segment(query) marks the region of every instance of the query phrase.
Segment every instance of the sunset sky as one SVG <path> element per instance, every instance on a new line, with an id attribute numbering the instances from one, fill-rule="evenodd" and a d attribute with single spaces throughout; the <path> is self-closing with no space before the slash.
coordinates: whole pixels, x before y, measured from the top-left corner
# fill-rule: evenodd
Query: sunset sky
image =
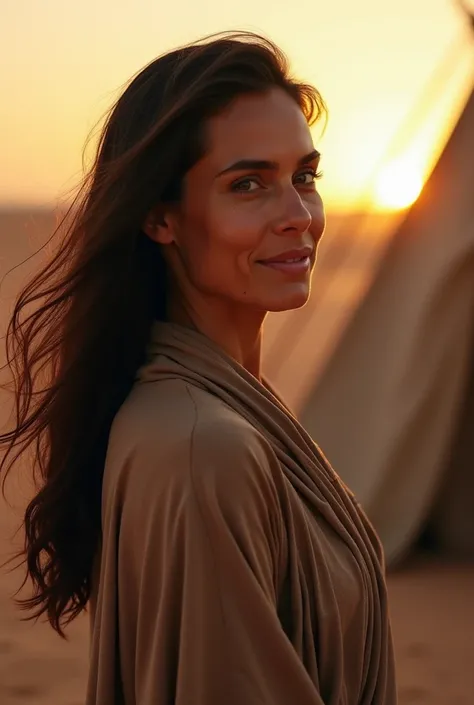
<path id="1" fill-rule="evenodd" d="M 472 80 L 472 51 L 474 39 L 454 0 L 301 0 L 292 3 L 285 0 L 200 0 L 83 0 L 74 3 L 61 0 L 1 0 L 0 23 L 0 204 L 53 204 L 80 178 L 82 146 L 89 131 L 111 103 L 121 85 L 142 66 L 167 49 L 217 30 L 250 29 L 266 34 L 282 46 L 291 60 L 295 73 L 317 85 L 329 105 L 330 119 L 324 139 L 317 141 L 323 154 L 321 191 L 329 207 L 346 208 L 360 204 L 367 187 L 374 182 L 374 205 L 381 208 L 391 197 L 409 198 L 457 116 Z M 407 130 L 395 146 L 391 142 L 408 115 Z M 380 172 L 380 157 L 391 143 L 393 148 Z M 434 73 L 438 77 L 428 97 L 424 93 Z"/>

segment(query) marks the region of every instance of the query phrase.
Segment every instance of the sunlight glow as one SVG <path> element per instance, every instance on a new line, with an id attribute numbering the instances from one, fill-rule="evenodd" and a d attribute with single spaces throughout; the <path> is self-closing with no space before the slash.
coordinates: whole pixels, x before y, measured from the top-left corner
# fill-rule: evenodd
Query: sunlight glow
<path id="1" fill-rule="evenodd" d="M 423 187 L 423 181 L 422 170 L 419 164 L 407 157 L 389 163 L 381 172 L 376 181 L 374 192 L 374 203 L 379 208 L 399 210 L 410 206 L 416 201 L 420 194 Z"/>

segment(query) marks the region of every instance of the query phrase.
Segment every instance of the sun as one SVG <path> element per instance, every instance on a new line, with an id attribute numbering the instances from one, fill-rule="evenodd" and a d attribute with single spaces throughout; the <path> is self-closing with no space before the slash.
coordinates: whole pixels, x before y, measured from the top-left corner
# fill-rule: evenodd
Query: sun
<path id="1" fill-rule="evenodd" d="M 381 172 L 376 181 L 374 192 L 374 200 L 377 207 L 396 210 L 406 208 L 413 204 L 419 196 L 423 187 L 423 180 L 420 167 L 412 161 L 407 159 L 401 159 L 389 163 Z"/>

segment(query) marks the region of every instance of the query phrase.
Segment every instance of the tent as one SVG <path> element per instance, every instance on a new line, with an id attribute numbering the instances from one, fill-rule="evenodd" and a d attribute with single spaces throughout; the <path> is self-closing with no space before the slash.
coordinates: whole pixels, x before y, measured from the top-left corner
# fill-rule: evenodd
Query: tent
<path id="1" fill-rule="evenodd" d="M 389 565 L 403 557 L 427 523 L 438 544 L 452 554 L 474 557 L 474 89 L 421 195 L 392 233 L 381 233 L 371 249 L 372 261 L 362 267 L 357 258 L 325 268 L 326 281 L 317 285 L 315 294 L 304 309 L 269 322 L 266 368 L 269 377 L 289 399 L 299 417 L 361 503 L 381 537 Z"/>

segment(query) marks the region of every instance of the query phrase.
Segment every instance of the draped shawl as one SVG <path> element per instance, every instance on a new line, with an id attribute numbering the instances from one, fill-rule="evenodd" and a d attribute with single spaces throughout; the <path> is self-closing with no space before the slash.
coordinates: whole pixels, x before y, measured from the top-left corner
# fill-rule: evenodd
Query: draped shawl
<path id="1" fill-rule="evenodd" d="M 396 705 L 393 654 L 381 547 L 373 529 L 351 492 L 346 488 L 313 441 L 268 383 L 259 381 L 202 334 L 175 324 L 155 323 L 146 364 L 139 371 L 135 386 L 114 420 L 110 436 L 103 484 L 102 541 L 93 582 L 91 652 L 87 705 Z"/>

